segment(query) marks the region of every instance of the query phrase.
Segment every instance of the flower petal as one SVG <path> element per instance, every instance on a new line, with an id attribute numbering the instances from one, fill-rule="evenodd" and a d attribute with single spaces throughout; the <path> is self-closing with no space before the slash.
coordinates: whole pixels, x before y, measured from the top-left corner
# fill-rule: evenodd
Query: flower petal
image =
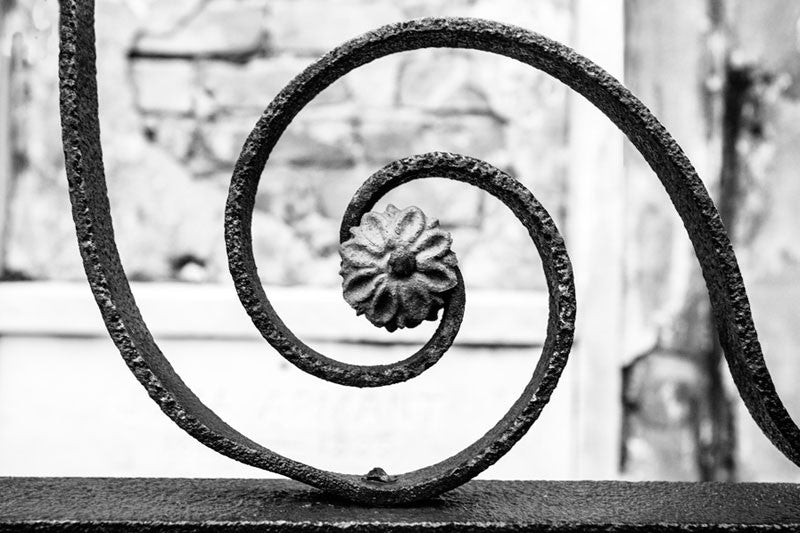
<path id="1" fill-rule="evenodd" d="M 385 218 L 375 213 L 369 212 L 364 214 L 358 227 L 360 236 L 370 243 L 382 249 L 386 245 L 387 229 L 384 222 Z"/>
<path id="2" fill-rule="evenodd" d="M 391 321 L 395 316 L 397 312 L 399 303 L 397 297 L 395 284 L 387 280 L 376 291 L 370 303 L 370 307 L 366 313 L 367 318 L 375 325 L 382 326 Z"/>
<path id="3" fill-rule="evenodd" d="M 437 295 L 432 295 L 432 304 L 430 308 L 430 312 L 426 318 L 426 320 L 432 321 L 436 321 L 438 317 L 438 311 L 444 306 L 444 302 L 443 298 Z"/>
<path id="4" fill-rule="evenodd" d="M 385 282 L 386 274 L 375 268 L 361 268 L 347 274 L 343 281 L 343 295 L 348 304 L 355 307 L 362 302 L 369 300 L 382 285 Z"/>
<path id="5" fill-rule="evenodd" d="M 375 252 L 374 248 L 358 239 L 351 239 L 340 245 L 340 253 L 343 267 L 350 266 L 359 268 L 368 267 L 380 267 L 384 265 L 386 259 L 385 254 L 381 255 L 380 253 Z"/>
<path id="6" fill-rule="evenodd" d="M 402 314 L 413 319 L 416 323 L 426 319 L 429 314 L 432 301 L 432 296 L 429 290 L 422 284 L 412 279 L 399 285 L 399 294 L 402 307 Z"/>
<path id="7" fill-rule="evenodd" d="M 419 254 L 417 257 L 417 270 L 423 272 L 434 270 L 446 269 L 450 271 L 454 271 L 454 269 L 458 264 L 456 256 L 454 252 L 448 250 L 442 255 L 435 257 L 423 258 L 421 261 Z"/>
<path id="8" fill-rule="evenodd" d="M 379 255 L 384 252 L 384 247 L 374 243 L 368 239 L 363 234 L 363 230 L 359 227 L 353 227 L 349 229 L 352 236 L 347 242 L 354 242 L 364 247 L 374 254 Z"/>
<path id="9" fill-rule="evenodd" d="M 452 288 L 458 283 L 454 269 L 437 260 L 431 260 L 418 265 L 418 271 L 411 277 L 415 279 L 420 279 L 428 289 L 434 292 L 443 292 Z"/>
<path id="10" fill-rule="evenodd" d="M 409 249 L 417 254 L 416 258 L 418 262 L 424 262 L 429 259 L 437 257 L 448 252 L 452 244 L 452 238 L 450 234 L 443 230 L 436 229 L 425 232 L 424 236 Z"/>
<path id="11" fill-rule="evenodd" d="M 419 208 L 412 206 L 405 209 L 398 214 L 392 232 L 399 244 L 410 244 L 415 242 L 425 228 L 425 224 L 426 220 L 425 216 Z"/>
<path id="12" fill-rule="evenodd" d="M 453 251 L 449 251 L 444 255 L 436 259 L 440 261 L 444 264 L 451 267 L 456 267 L 458 263 L 457 260 L 456 255 Z"/>

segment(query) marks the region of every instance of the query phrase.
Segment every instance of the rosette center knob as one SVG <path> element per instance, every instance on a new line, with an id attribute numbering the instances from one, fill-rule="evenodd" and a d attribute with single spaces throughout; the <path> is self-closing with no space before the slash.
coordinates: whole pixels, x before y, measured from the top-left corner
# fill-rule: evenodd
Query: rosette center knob
<path id="1" fill-rule="evenodd" d="M 451 249 L 452 237 L 448 232 L 440 228 L 438 220 L 427 217 L 417 206 L 401 209 L 389 204 L 384 212 L 370 212 L 363 215 L 359 225 L 350 229 L 351 237 L 340 245 L 341 265 L 340 273 L 343 279 L 343 296 L 359 315 L 363 314 L 375 325 L 393 331 L 398 328 L 415 327 L 425 320 L 436 320 L 439 310 L 444 306 L 445 294 L 457 285 L 456 256 Z"/>
<path id="2" fill-rule="evenodd" d="M 396 250 L 391 253 L 388 260 L 388 264 L 390 272 L 394 277 L 401 278 L 408 278 L 413 274 L 417 267 L 416 258 L 413 253 L 405 249 Z"/>

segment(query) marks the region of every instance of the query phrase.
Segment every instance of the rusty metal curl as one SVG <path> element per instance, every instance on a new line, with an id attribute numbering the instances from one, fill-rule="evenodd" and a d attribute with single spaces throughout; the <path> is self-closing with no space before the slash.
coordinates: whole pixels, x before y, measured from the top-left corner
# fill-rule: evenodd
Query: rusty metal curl
<path id="1" fill-rule="evenodd" d="M 238 461 L 301 481 L 354 501 L 384 505 L 401 504 L 431 497 L 464 483 L 494 463 L 522 437 L 547 403 L 567 360 L 574 332 L 575 300 L 571 269 L 562 238 L 546 211 L 518 181 L 486 163 L 454 154 L 425 154 L 397 161 L 369 178 L 354 197 L 342 221 L 343 234 L 383 193 L 404 182 L 433 175 L 459 179 L 488 191 L 506 203 L 526 227 L 543 260 L 550 297 L 547 341 L 528 385 L 504 417 L 480 439 L 452 457 L 416 471 L 391 476 L 375 468 L 368 476 L 341 474 L 318 469 L 280 455 L 246 438 L 213 413 L 181 380 L 157 346 L 136 305 L 117 252 L 105 182 L 98 121 L 94 31 L 94 1 L 90 0 L 61 0 L 60 86 L 63 142 L 74 220 L 87 277 L 109 333 L 130 369 L 160 407 L 179 426 L 203 444 Z M 722 346 L 743 401 L 766 435 L 791 460 L 800 465 L 800 431 L 782 406 L 764 362 L 735 255 L 713 202 L 686 156 L 644 105 L 604 70 L 565 46 L 522 28 L 478 19 L 442 18 L 417 20 L 385 26 L 347 42 L 306 69 L 270 103 L 246 141 L 232 177 L 225 219 L 230 269 L 242 302 L 263 334 L 284 356 L 301 344 L 288 330 L 281 330 L 258 279 L 252 254 L 250 227 L 256 189 L 270 153 L 291 120 L 314 96 L 350 70 L 388 54 L 428 47 L 470 48 L 503 55 L 527 64 L 561 80 L 604 112 L 628 137 L 656 172 L 685 224 L 706 279 Z M 327 361 L 312 357 L 310 367 L 322 368 Z M 452 294 L 450 309 L 461 307 L 453 299 L 464 295 L 458 290 Z M 345 384 L 367 386 L 347 379 L 337 380 Z M 452 317 L 443 319 L 440 329 L 451 323 Z"/>

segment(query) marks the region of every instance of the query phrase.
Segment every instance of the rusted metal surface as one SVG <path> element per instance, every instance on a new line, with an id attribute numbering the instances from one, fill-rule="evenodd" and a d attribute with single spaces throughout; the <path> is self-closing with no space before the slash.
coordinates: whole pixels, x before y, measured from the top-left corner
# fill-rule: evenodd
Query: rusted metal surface
<path id="1" fill-rule="evenodd" d="M 54 532 L 71 531 L 174 531 L 178 532 L 217 531 L 245 532 L 324 531 L 430 531 L 663 532 L 718 531 L 731 532 L 796 531 L 800 526 L 800 486 L 783 484 L 668 483 L 664 482 L 640 483 L 608 482 L 474 481 L 428 502 L 394 508 L 373 508 L 345 502 L 295 482 L 285 480 L 56 478 L 52 479 L 0 478 L 0 532 L 23 531 Z"/>
<path id="2" fill-rule="evenodd" d="M 571 268 L 562 239 L 546 211 L 518 181 L 483 162 L 453 154 L 425 154 L 394 162 L 369 179 L 356 194 L 343 219 L 342 241 L 381 196 L 396 185 L 412 179 L 441 175 L 476 185 L 503 200 L 526 227 L 543 260 L 551 300 L 545 348 L 527 387 L 505 416 L 479 440 L 452 457 L 419 470 L 394 476 L 374 468 L 367 476 L 334 473 L 302 464 L 258 445 L 222 421 L 182 382 L 154 341 L 134 301 L 116 249 L 107 198 L 98 127 L 94 37 L 94 4 L 88 0 L 64 0 L 61 4 L 61 91 L 63 138 L 74 218 L 87 276 L 111 336 L 135 376 L 164 411 L 179 426 L 208 447 L 244 463 L 278 473 L 359 503 L 391 505 L 423 500 L 459 486 L 493 464 L 523 436 L 546 404 L 567 361 L 574 329 L 575 299 Z M 723 348 L 742 398 L 768 438 L 793 461 L 800 464 L 800 432 L 777 397 L 760 349 L 743 284 L 731 245 L 713 202 L 684 154 L 652 114 L 613 77 L 569 48 L 521 28 L 477 19 L 422 19 L 386 26 L 349 41 L 306 69 L 270 103 L 246 141 L 232 177 L 225 218 L 225 233 L 230 269 L 242 304 L 265 339 L 294 365 L 323 379 L 353 386 L 378 386 L 406 379 L 407 359 L 390 368 L 343 365 L 311 350 L 288 330 L 274 311 L 259 280 L 252 251 L 251 221 L 256 191 L 270 153 L 293 118 L 315 96 L 344 74 L 374 59 L 402 51 L 431 47 L 471 48 L 507 56 L 544 71 L 567 84 L 604 112 L 633 142 L 659 177 L 683 220 L 702 267 L 711 298 Z M 463 313 L 462 285 L 454 288 L 439 329 L 423 351 L 433 343 L 446 349 L 455 334 L 452 313 Z M 423 367 L 433 359 L 422 356 Z"/>

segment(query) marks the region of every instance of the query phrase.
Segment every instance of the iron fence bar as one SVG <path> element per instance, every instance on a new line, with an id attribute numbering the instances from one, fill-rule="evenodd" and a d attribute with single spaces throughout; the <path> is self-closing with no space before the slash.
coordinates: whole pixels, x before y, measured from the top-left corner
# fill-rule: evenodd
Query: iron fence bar
<path id="1" fill-rule="evenodd" d="M 346 502 L 289 480 L 70 478 L 0 478 L 0 532 L 26 532 L 111 531 L 140 533 L 152 531 L 194 532 L 207 531 L 249 532 L 324 531 L 442 531 L 649 532 L 738 532 L 795 531 L 800 527 L 800 487 L 792 484 L 647 482 L 472 481 L 425 504 L 388 508 L 375 508 Z"/>

